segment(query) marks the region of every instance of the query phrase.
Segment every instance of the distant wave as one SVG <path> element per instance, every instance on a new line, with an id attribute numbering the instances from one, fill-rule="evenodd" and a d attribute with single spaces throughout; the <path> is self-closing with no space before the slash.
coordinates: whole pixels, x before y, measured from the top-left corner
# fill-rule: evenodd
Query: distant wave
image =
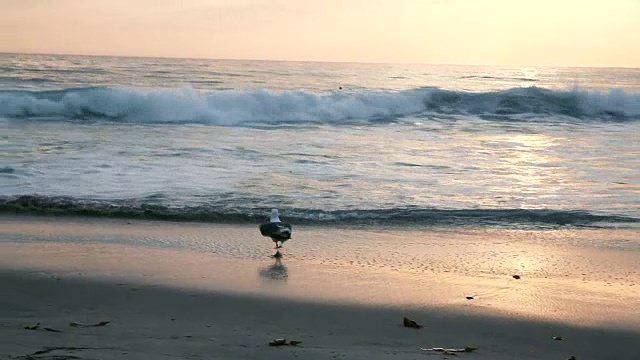
<path id="1" fill-rule="evenodd" d="M 460 79 L 484 79 L 497 80 L 512 81 L 533 82 L 537 82 L 538 80 L 536 79 L 524 77 L 502 77 L 498 76 L 480 75 L 471 75 L 467 76 L 461 76 Z"/>
<path id="2" fill-rule="evenodd" d="M 351 225 L 396 225 L 409 226 L 413 225 L 482 226 L 497 226 L 511 228 L 549 227 L 566 226 L 601 226 L 598 224 L 625 223 L 640 223 L 640 219 L 630 217 L 592 214 L 586 211 L 576 211 L 541 209 L 448 209 L 409 207 L 402 208 L 339 210 L 328 211 L 316 209 L 287 208 L 284 212 L 287 221 L 297 224 L 307 224 L 324 225 L 330 224 Z M 226 204 L 205 204 L 187 207 L 159 204 L 155 197 L 144 199 L 110 200 L 82 199 L 34 195 L 0 196 L 0 214 L 28 214 L 82 216 L 181 221 L 259 223 L 264 220 L 270 209 L 266 208 L 241 208 Z"/>
<path id="3" fill-rule="evenodd" d="M 230 126 L 248 126 L 256 124 L 307 123 L 337 124 L 370 123 L 400 122 L 403 118 L 437 118 L 441 116 L 469 115 L 488 120 L 555 121 L 570 118 L 589 121 L 635 121 L 640 119 L 640 95 L 613 89 L 606 92 L 590 91 L 577 89 L 564 91 L 530 87 L 484 92 L 468 92 L 429 88 L 419 88 L 400 91 L 365 90 L 318 93 L 305 91 L 239 90 L 221 90 L 202 93 L 189 88 L 179 89 L 153 89 L 149 90 L 105 87 L 90 87 L 48 91 L 0 91 L 0 118 L 17 120 L 108 121 L 128 123 L 197 123 Z"/>

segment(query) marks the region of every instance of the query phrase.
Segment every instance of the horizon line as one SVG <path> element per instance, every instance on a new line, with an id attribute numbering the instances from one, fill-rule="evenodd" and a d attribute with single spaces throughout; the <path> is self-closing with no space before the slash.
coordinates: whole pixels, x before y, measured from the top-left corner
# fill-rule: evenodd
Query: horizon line
<path id="1" fill-rule="evenodd" d="M 0 50 L 0 54 L 9 55 L 24 55 L 47 56 L 70 56 L 93 57 L 129 58 L 152 59 L 166 59 L 189 60 L 233 61 L 277 62 L 308 63 L 356 64 L 365 64 L 370 65 L 374 64 L 385 65 L 415 65 L 438 66 L 447 66 L 490 67 L 515 67 L 548 68 L 590 68 L 613 69 L 640 69 L 640 66 L 623 66 L 601 65 L 543 65 L 521 64 L 517 65 L 497 64 L 479 64 L 424 62 L 387 62 L 365 61 L 350 61 L 328 60 L 297 60 L 275 59 L 241 58 L 227 58 L 193 57 L 168 56 L 122 55 L 96 54 L 60 53 L 32 52 L 24 52 L 4 51 Z"/>

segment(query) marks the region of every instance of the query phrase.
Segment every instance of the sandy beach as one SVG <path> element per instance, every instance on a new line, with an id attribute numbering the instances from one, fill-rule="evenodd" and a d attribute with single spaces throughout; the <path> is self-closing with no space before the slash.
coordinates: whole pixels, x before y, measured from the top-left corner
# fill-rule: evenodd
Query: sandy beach
<path id="1" fill-rule="evenodd" d="M 638 249 L 617 246 L 638 235 L 636 230 L 569 230 L 565 232 L 453 231 L 387 229 L 377 233 L 366 229 L 337 229 L 297 227 L 296 238 L 285 245 L 284 258 L 279 261 L 270 258 L 273 246 L 259 236 L 254 226 L 91 219 L 4 216 L 0 221 L 0 284 L 0 357 L 20 359 L 262 359 L 283 358 L 320 359 L 413 359 L 424 358 L 521 359 L 636 359 L 640 350 L 640 295 Z M 400 237 L 413 240 L 379 253 L 370 250 Z M 477 351 L 450 354 L 420 349 L 477 347 Z M 271 347 L 268 342 L 279 338 L 302 341 L 296 346 Z M 425 327 L 419 329 L 403 327 L 402 319 L 407 316 Z M 598 246 L 598 241 L 606 241 L 610 246 Z"/>

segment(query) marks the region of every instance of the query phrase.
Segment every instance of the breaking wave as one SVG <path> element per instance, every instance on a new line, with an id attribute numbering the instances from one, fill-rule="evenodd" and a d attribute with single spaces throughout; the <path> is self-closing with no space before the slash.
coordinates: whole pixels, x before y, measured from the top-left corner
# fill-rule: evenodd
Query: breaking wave
<path id="1" fill-rule="evenodd" d="M 286 220 L 290 223 L 324 225 L 332 224 L 349 225 L 389 225 L 470 226 L 497 226 L 511 228 L 550 227 L 565 226 L 605 226 L 601 224 L 640 223 L 640 219 L 630 217 L 611 215 L 599 215 L 580 210 L 520 209 L 447 209 L 411 207 L 383 209 L 324 210 L 307 208 L 286 208 Z M 241 223 L 259 223 L 264 221 L 270 209 L 261 207 L 237 207 L 229 203 L 201 204 L 193 206 L 181 206 L 158 203 L 156 198 L 115 200 L 82 199 L 67 197 L 55 197 L 35 195 L 24 195 L 20 196 L 0 196 L 0 214 L 26 214 L 68 216 L 82 216 L 175 221 L 226 222 Z"/>
<path id="2" fill-rule="evenodd" d="M 465 92 L 426 87 L 399 91 L 365 90 L 317 93 L 300 90 L 277 91 L 273 90 L 221 90 L 209 92 L 199 92 L 190 88 L 176 89 L 137 89 L 113 87 L 89 87 L 47 91 L 0 91 L 0 118 L 13 120 L 109 121 L 128 123 L 161 123 L 184 124 L 195 123 L 228 126 L 246 126 L 265 124 L 299 123 L 340 124 L 393 122 L 408 118 L 433 118 L 457 116 L 472 116 L 488 120 L 554 121 L 570 119 L 592 121 L 636 121 L 640 119 L 640 94 L 614 89 L 605 92 L 576 89 L 563 91 L 532 87 L 482 92 Z"/>

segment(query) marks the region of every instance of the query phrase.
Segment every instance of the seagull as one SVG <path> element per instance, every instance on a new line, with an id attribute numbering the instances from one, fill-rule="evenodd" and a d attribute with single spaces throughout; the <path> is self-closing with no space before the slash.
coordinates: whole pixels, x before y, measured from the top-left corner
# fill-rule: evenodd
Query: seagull
<path id="1" fill-rule="evenodd" d="M 274 241 L 276 245 L 276 250 L 282 247 L 283 243 L 291 238 L 292 226 L 289 224 L 282 223 L 279 217 L 279 213 L 277 209 L 272 209 L 271 211 L 270 222 L 260 225 L 260 231 L 263 236 L 269 237 Z"/>

